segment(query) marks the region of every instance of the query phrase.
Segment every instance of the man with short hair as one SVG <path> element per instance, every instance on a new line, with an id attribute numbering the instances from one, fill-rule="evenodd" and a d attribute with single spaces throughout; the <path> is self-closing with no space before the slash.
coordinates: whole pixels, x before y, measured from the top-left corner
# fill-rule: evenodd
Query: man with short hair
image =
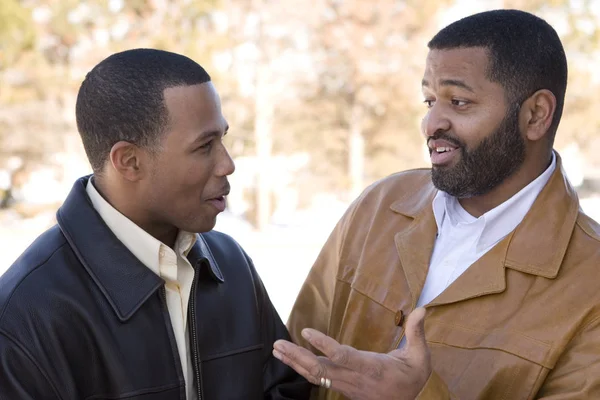
<path id="1" fill-rule="evenodd" d="M 563 109 L 567 80 L 567 62 L 561 41 L 552 26 L 532 14 L 514 10 L 497 10 L 473 15 L 445 27 L 430 41 L 422 87 L 427 111 L 421 127 L 431 155 L 432 168 L 397 173 L 370 186 L 350 207 L 330 236 L 301 290 L 288 323 L 292 337 L 306 349 L 285 341 L 275 342 L 274 354 L 315 384 L 322 386 L 315 394 L 317 398 L 386 399 L 600 399 L 600 292 L 597 284 L 600 261 L 600 226 L 581 211 L 577 195 L 563 172 L 559 155 L 551 149 Z M 322 353 L 319 358 L 307 349 Z"/>
<path id="2" fill-rule="evenodd" d="M 137 48 L 112 55 L 93 68 L 82 83 L 76 103 L 77 126 L 94 173 L 78 180 L 57 214 L 58 225 L 43 233 L 0 279 L 0 400 L 158 399 L 302 399 L 307 397 L 311 384 L 270 355 L 274 340 L 290 338 L 248 256 L 232 238 L 212 230 L 229 192 L 228 176 L 234 172 L 234 164 L 222 141 L 229 127 L 221 111 L 220 99 L 205 69 L 187 57 L 164 51 Z"/>

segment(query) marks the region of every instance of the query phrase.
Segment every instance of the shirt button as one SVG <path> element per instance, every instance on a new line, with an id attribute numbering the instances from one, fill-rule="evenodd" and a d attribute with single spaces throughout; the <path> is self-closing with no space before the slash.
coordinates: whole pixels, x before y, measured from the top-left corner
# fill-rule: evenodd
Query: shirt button
<path id="1" fill-rule="evenodd" d="M 403 324 L 404 320 L 404 315 L 402 310 L 400 310 L 396 312 L 395 317 L 395 322 L 396 326 L 400 326 Z"/>

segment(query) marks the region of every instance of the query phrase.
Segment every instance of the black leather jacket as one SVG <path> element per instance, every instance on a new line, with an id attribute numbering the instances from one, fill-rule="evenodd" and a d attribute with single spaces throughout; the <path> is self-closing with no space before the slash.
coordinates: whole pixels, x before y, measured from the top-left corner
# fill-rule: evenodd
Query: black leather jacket
<path id="1" fill-rule="evenodd" d="M 0 279 L 0 400 L 74 400 L 89 399 L 167 400 L 185 399 L 184 379 L 165 299 L 164 282 L 130 253 L 108 228 L 93 207 L 84 190 L 88 177 L 79 179 L 57 214 L 58 224 L 41 235 L 8 270 Z M 250 259 L 235 241 L 223 233 L 212 232 L 201 235 L 187 257 L 196 270 L 188 312 L 195 378 L 199 399 L 305 399 L 309 397 L 310 384 L 272 356 L 272 343 L 279 338 L 289 338 L 287 331 L 272 305 Z"/>

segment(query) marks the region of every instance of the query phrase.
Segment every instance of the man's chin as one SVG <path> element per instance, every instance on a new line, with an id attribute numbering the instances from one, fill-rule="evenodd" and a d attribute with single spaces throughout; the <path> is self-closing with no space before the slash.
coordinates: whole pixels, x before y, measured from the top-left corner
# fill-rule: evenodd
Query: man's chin
<path id="1" fill-rule="evenodd" d="M 216 225 L 216 216 L 211 218 L 204 217 L 202 220 L 192 224 L 188 223 L 181 226 L 180 229 L 187 232 L 196 233 L 205 233 L 213 230 Z"/>
<path id="2" fill-rule="evenodd" d="M 212 231 L 215 227 L 216 225 L 216 221 L 213 223 L 208 224 L 204 224 L 202 225 L 197 227 L 196 232 L 197 233 L 204 233 Z"/>
<path id="3" fill-rule="evenodd" d="M 449 175 L 448 171 L 442 171 L 439 169 L 432 169 L 432 182 L 435 188 L 450 195 L 454 197 L 461 197 L 463 193 L 462 189 L 465 186 L 456 182 L 452 182 L 451 183 L 452 179 Z"/>

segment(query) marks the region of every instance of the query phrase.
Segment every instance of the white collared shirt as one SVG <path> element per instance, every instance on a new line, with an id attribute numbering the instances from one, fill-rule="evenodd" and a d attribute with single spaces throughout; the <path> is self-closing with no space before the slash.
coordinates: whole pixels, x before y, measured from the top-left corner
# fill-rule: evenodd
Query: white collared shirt
<path id="1" fill-rule="evenodd" d="M 433 201 L 432 205 L 438 231 L 425 284 L 416 307 L 428 304 L 438 296 L 475 262 L 515 229 L 527 214 L 537 197 L 549 180 L 556 167 L 556 157 L 553 152 L 551 165 L 538 177 L 508 200 L 477 218 L 471 215 L 462 207 L 457 199 L 439 190 Z"/>
<path id="2" fill-rule="evenodd" d="M 174 250 L 164 244 L 145 231 L 109 204 L 95 188 L 90 179 L 86 188 L 87 193 L 94 207 L 106 224 L 127 249 L 146 266 L 165 281 L 166 301 L 180 358 L 185 381 L 188 400 L 196 400 L 196 394 L 194 388 L 193 370 L 189 340 L 187 321 L 187 312 L 190 293 L 195 271 L 187 259 L 187 255 L 196 241 L 196 234 L 180 231 L 176 239 Z"/>

